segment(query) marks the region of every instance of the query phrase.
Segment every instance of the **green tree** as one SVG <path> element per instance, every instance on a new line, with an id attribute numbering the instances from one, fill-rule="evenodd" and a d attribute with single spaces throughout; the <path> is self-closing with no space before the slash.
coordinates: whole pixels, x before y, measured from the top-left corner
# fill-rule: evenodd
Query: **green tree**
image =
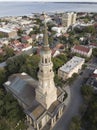
<path id="1" fill-rule="evenodd" d="M 3 48 L 3 49 L 5 53 L 5 60 L 10 57 L 14 56 L 14 50 L 13 49 L 8 47 L 9 46 L 4 45 Z"/>
<path id="2" fill-rule="evenodd" d="M 4 57 L 2 53 L 0 56 L 0 62 L 3 62 L 4 61 Z"/>
<path id="3" fill-rule="evenodd" d="M 8 59 L 6 63 L 7 65 L 6 69 L 7 69 L 8 74 L 11 74 L 19 72 L 20 68 L 21 70 L 22 64 L 23 66 L 26 62 L 28 56 L 25 54 L 21 54 L 23 55 L 16 56 L 13 58 Z"/>
<path id="4" fill-rule="evenodd" d="M 21 129 L 25 130 L 27 127 L 25 123 L 25 117 L 24 113 L 22 109 L 18 104 L 18 103 L 13 97 L 10 93 L 4 93 L 4 90 L 0 89 L 0 130 L 17 130 Z M 18 123 L 18 127 L 16 127 L 17 125 Z"/>
<path id="5" fill-rule="evenodd" d="M 0 34 L 0 38 L 3 38 L 4 36 L 1 32 Z"/>
<path id="6" fill-rule="evenodd" d="M 81 87 L 81 92 L 84 97 L 85 101 L 88 102 L 89 102 L 93 95 L 93 88 L 91 86 L 85 85 Z"/>
<path id="7" fill-rule="evenodd" d="M 75 39 L 73 43 L 75 45 L 79 45 L 79 40 Z"/>
<path id="8" fill-rule="evenodd" d="M 0 120 L 0 130 L 11 130 L 7 123 L 6 124 L 6 120 L 5 119 L 1 119 L 3 120 Z"/>
<path id="9" fill-rule="evenodd" d="M 81 122 L 79 117 L 75 116 L 76 117 L 73 117 L 71 122 L 69 126 L 69 130 L 81 130 Z"/>
<path id="10" fill-rule="evenodd" d="M 82 119 L 82 125 L 84 129 L 89 130 L 93 130 L 91 129 L 96 130 L 97 130 L 97 95 L 93 95 L 88 105 L 85 113 Z"/>
<path id="11" fill-rule="evenodd" d="M 86 18 L 84 20 L 85 23 L 88 23 L 89 20 Z"/>
<path id="12" fill-rule="evenodd" d="M 96 32 L 96 30 L 94 26 L 89 26 L 85 27 L 83 31 L 89 33 L 95 34 Z"/>
<path id="13" fill-rule="evenodd" d="M 21 29 L 20 28 L 17 32 L 17 33 L 20 37 L 23 33 L 23 30 Z"/>
<path id="14" fill-rule="evenodd" d="M 93 52 L 93 56 L 97 57 L 97 48 L 94 48 L 92 52 Z"/>
<path id="15" fill-rule="evenodd" d="M 54 66 L 53 66 L 55 74 L 56 73 L 57 73 L 59 66 L 60 68 L 63 64 L 63 60 L 62 62 L 59 58 L 55 57 L 56 58 L 52 58 L 52 61 Z"/>
<path id="16" fill-rule="evenodd" d="M 5 69 L 1 68 L 0 69 L 0 86 L 2 86 L 2 85 L 6 79 L 6 73 Z"/>

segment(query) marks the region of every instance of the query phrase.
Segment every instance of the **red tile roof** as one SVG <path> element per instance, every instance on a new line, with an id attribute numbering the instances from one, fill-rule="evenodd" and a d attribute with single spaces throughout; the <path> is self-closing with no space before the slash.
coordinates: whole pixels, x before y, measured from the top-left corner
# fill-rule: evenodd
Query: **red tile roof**
<path id="1" fill-rule="evenodd" d="M 51 55 L 55 55 L 54 54 L 56 51 L 56 49 L 52 49 L 51 52 L 52 50 Z"/>
<path id="2" fill-rule="evenodd" d="M 16 45 L 20 44 L 19 40 L 15 40 L 11 43 Z"/>
<path id="3" fill-rule="evenodd" d="M 97 47 L 97 43 L 91 43 L 90 45 Z"/>
<path id="4" fill-rule="evenodd" d="M 91 49 L 85 46 L 80 45 L 76 45 L 75 47 L 74 45 L 74 49 L 84 52 L 88 53 L 90 50 Z"/>
<path id="5" fill-rule="evenodd" d="M 30 36 L 24 36 L 23 39 L 26 40 L 30 39 Z"/>
<path id="6" fill-rule="evenodd" d="M 60 43 L 58 44 L 57 44 L 55 48 L 58 49 L 64 48 L 64 45 Z"/>

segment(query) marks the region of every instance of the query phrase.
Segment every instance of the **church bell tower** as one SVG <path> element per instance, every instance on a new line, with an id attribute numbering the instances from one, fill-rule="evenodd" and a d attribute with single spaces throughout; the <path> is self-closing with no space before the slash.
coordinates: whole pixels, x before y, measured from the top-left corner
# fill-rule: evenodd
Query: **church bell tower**
<path id="1" fill-rule="evenodd" d="M 40 58 L 39 69 L 38 76 L 39 82 L 38 86 L 36 90 L 36 100 L 40 103 L 47 109 L 48 109 L 53 102 L 57 100 L 57 88 L 56 88 L 54 83 L 54 79 L 53 64 L 51 60 L 51 51 L 49 47 L 48 41 L 48 37 L 47 26 L 45 20 L 44 21 L 44 43 L 42 49 L 40 53 Z"/>

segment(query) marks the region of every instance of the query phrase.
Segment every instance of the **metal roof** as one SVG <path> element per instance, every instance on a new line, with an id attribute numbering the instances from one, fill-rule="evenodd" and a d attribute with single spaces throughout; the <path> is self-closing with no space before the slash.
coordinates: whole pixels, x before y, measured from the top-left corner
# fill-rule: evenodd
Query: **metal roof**
<path id="1" fill-rule="evenodd" d="M 27 107 L 31 106 L 33 102 L 35 99 L 35 89 L 37 86 L 38 82 L 36 81 L 26 74 L 26 75 L 19 74 L 15 74 L 13 75 L 9 78 L 10 84 L 8 85 L 6 81 L 4 85 L 18 98 L 16 99 L 20 99 L 26 106 L 27 104 Z"/>
<path id="2" fill-rule="evenodd" d="M 12 30 L 5 28 L 0 28 L 1 33 L 2 32 L 9 33 L 13 31 L 14 30 Z"/>

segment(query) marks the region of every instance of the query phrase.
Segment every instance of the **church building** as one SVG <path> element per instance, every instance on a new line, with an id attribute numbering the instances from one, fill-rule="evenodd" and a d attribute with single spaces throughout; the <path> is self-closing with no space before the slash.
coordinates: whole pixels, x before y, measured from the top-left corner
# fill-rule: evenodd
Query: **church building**
<path id="1" fill-rule="evenodd" d="M 19 103 L 23 108 L 27 118 L 27 123 L 28 121 L 33 128 L 33 129 L 37 130 L 52 129 L 53 127 L 56 123 L 58 119 L 62 116 L 64 108 L 65 108 L 64 102 L 65 98 L 65 92 L 62 88 L 58 87 L 55 86 L 54 79 L 53 64 L 51 60 L 51 51 L 49 47 L 48 40 L 48 35 L 46 22 L 44 22 L 44 43 L 40 53 L 40 59 L 38 77 L 38 82 L 27 74 L 23 72 L 24 73 L 19 73 L 11 75 L 8 80 L 8 81 L 4 83 L 4 86 L 8 92 L 11 92 L 13 96 L 17 99 Z"/>

